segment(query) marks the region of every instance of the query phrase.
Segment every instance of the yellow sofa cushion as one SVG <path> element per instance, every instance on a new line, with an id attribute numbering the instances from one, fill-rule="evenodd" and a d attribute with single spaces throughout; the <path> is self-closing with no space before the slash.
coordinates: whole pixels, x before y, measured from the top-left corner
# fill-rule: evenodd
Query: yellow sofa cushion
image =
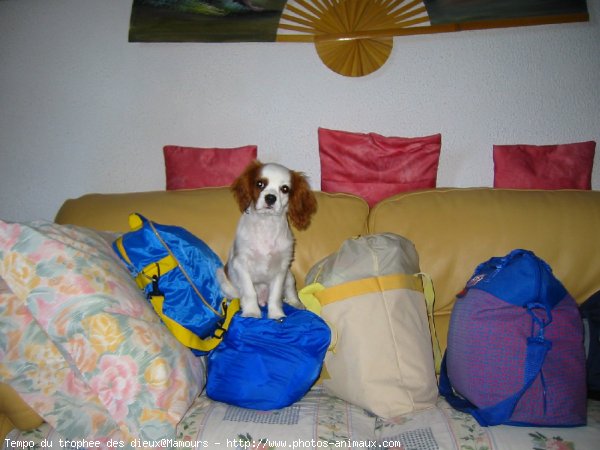
<path id="1" fill-rule="evenodd" d="M 558 278 L 578 302 L 582 302 L 600 288 L 600 205 L 600 191 L 571 191 L 503 190 L 484 188 L 467 189 L 440 189 L 401 194 L 385 200 L 373 209 L 369 218 L 368 228 L 370 233 L 393 232 L 412 240 L 419 254 L 421 269 L 432 276 L 436 293 L 435 320 L 441 347 L 445 349 L 449 319 L 456 295 L 462 289 L 477 265 L 493 256 L 502 256 L 515 248 L 527 248 L 549 263 Z"/>
<path id="2" fill-rule="evenodd" d="M 195 190 L 163 191 L 117 194 L 88 194 L 76 199 L 67 200 L 60 209 L 55 219 L 57 223 L 67 223 L 89 227 L 104 231 L 125 232 L 129 230 L 128 217 L 131 212 L 138 212 L 149 219 L 163 224 L 176 225 L 183 227 L 207 243 L 225 263 L 234 235 L 241 212 L 228 188 L 204 188 Z M 369 210 L 365 200 L 350 195 L 315 192 L 318 203 L 318 209 L 309 228 L 303 231 L 294 230 L 297 242 L 294 262 L 292 268 L 297 280 L 297 288 L 304 286 L 304 277 L 313 264 L 338 249 L 344 239 L 365 233 Z"/>

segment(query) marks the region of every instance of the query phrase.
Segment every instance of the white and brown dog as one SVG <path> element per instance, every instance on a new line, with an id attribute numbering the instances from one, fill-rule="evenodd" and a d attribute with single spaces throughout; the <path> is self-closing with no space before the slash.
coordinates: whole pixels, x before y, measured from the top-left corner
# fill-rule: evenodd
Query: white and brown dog
<path id="1" fill-rule="evenodd" d="M 243 317 L 261 317 L 260 306 L 268 306 L 268 317 L 276 320 L 285 317 L 282 307 L 283 298 L 292 306 L 303 308 L 297 294 L 295 280 L 290 270 L 294 249 L 294 238 L 288 222 L 300 230 L 306 229 L 310 224 L 311 218 L 317 208 L 316 199 L 303 175 L 278 164 L 253 161 L 232 184 L 231 189 L 242 213 L 238 224 L 235 238 L 225 268 L 219 271 L 218 276 L 224 295 L 230 298 L 239 298 Z"/>

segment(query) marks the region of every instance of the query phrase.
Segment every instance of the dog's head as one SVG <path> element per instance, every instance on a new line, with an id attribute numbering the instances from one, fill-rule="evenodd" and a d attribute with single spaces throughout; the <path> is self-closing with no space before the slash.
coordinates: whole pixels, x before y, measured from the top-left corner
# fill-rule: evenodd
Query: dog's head
<path id="1" fill-rule="evenodd" d="M 317 206 L 316 199 L 306 179 L 302 174 L 275 163 L 264 164 L 258 161 L 253 161 L 233 183 L 231 189 L 242 212 L 250 209 L 258 214 L 287 215 L 294 226 L 301 230 L 307 228 L 310 224 L 312 215 L 316 212 Z"/>

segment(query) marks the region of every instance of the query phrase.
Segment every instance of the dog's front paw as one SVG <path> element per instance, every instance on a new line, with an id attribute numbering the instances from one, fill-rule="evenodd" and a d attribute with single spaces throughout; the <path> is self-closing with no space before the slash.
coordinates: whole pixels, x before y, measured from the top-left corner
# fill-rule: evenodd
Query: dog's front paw
<path id="1" fill-rule="evenodd" d="M 252 298 L 248 299 L 249 298 L 243 298 L 240 300 L 241 312 L 241 317 L 261 318 L 262 314 L 260 309 L 256 300 Z"/>
<path id="2" fill-rule="evenodd" d="M 281 308 L 269 307 L 268 314 L 268 318 L 274 320 L 280 320 L 286 317 L 286 316 L 282 309 Z"/>
<path id="3" fill-rule="evenodd" d="M 260 310 L 257 311 L 253 310 L 242 310 L 241 316 L 243 317 L 252 318 L 256 318 L 258 319 L 262 317 Z"/>

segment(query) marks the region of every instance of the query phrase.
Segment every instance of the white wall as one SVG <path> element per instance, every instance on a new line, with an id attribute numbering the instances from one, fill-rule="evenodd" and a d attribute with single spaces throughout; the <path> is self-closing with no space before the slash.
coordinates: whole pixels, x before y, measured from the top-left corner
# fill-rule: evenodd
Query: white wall
<path id="1" fill-rule="evenodd" d="M 492 145 L 516 143 L 548 144 L 600 139 L 600 0 L 588 0 L 591 22 L 395 38 L 391 59 L 378 71 L 364 78 L 345 78 L 330 71 L 320 61 L 311 44 L 254 43 L 240 44 L 144 44 L 127 42 L 131 2 L 122 0 L 0 0 L 0 217 L 9 220 L 52 219 L 64 199 L 92 192 L 163 190 L 165 182 L 162 145 L 221 146 L 258 145 L 261 160 L 275 160 L 307 173 L 318 190 L 320 183 L 317 132 L 318 126 L 351 131 L 374 131 L 385 135 L 416 136 L 441 132 L 443 141 L 438 177 L 439 186 L 491 186 L 493 179 Z M 596 157 L 593 187 L 600 190 L 600 157 Z"/>

